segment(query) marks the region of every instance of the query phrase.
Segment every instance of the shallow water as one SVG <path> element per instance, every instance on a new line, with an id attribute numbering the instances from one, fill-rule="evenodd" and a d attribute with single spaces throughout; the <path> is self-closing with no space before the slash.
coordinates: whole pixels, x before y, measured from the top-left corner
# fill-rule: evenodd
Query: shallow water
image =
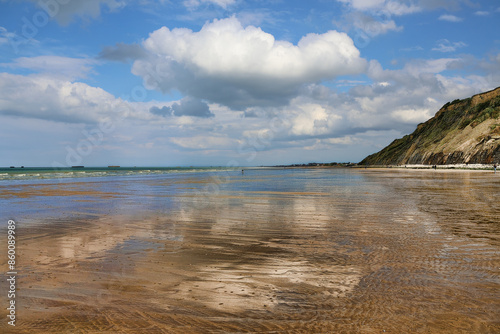
<path id="1" fill-rule="evenodd" d="M 200 333 L 255 332 L 351 333 L 407 333 L 411 332 L 456 333 L 464 332 L 493 333 L 500 331 L 500 176 L 493 173 L 466 171 L 328 169 L 286 169 L 180 174 L 63 182 L 40 181 L 20 184 L 0 184 L 3 212 L 18 223 L 19 277 L 17 333 L 76 332 L 140 333 L 145 332 Z M 0 330 L 9 330 L 3 320 Z"/>
<path id="2" fill-rule="evenodd" d="M 70 167 L 17 167 L 13 166 L 8 168 L 4 167 L 0 167 L 0 181 L 7 181 L 14 182 L 27 180 L 31 181 L 36 180 L 56 180 L 59 182 L 69 179 L 73 180 L 78 179 L 94 178 L 96 177 L 100 178 L 105 177 L 109 179 L 111 177 L 130 177 L 147 175 L 182 174 L 191 173 L 227 171 L 234 170 L 234 168 L 218 167 L 122 167 L 118 166 L 100 167 L 86 167 L 82 166 Z"/>

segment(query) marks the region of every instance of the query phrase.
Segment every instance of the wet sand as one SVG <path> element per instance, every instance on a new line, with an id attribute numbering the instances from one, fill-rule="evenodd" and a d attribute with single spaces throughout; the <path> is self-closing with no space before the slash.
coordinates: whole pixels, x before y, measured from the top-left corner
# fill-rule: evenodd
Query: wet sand
<path id="1" fill-rule="evenodd" d="M 181 176 L 165 179 L 136 179 L 120 182 L 50 183 L 23 185 L 1 193 L 17 208 L 24 204 L 49 211 L 44 217 L 18 215 L 18 263 L 17 326 L 13 329 L 7 325 L 5 299 L 2 304 L 0 332 L 25 333 L 286 333 L 499 333 L 500 327 L 500 175 L 486 172 L 394 170 L 326 170 L 248 171 L 245 175 L 231 174 L 224 178 L 209 176 Z M 7 291 L 6 281 L 1 280 L 0 291 Z M 6 268 L 6 256 L 1 256 L 2 268 Z M 6 234 L 2 228 L 2 245 Z"/>

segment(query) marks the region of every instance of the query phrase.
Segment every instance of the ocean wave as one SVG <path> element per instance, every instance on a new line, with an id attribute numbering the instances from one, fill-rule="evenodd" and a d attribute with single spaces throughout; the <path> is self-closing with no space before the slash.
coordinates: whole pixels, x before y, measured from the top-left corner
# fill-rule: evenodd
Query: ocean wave
<path id="1" fill-rule="evenodd" d="M 140 176 L 169 174 L 196 173 L 216 173 L 234 170 L 235 169 L 220 167 L 181 168 L 179 168 L 161 168 L 157 169 L 149 168 L 144 169 L 136 168 L 109 169 L 90 168 L 86 170 L 80 170 L 76 171 L 68 169 L 69 170 L 62 170 L 49 168 L 45 169 L 37 168 L 31 171 L 28 169 L 22 172 L 6 170 L 5 172 L 0 173 L 0 181 L 5 180 L 14 180 L 55 179 L 81 178 L 96 177 L 101 177 Z"/>

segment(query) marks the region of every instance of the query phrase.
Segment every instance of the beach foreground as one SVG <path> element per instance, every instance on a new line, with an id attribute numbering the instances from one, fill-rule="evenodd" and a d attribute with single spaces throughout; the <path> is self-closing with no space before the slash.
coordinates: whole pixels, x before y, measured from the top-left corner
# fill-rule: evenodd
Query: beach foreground
<path id="1" fill-rule="evenodd" d="M 10 210 L 4 218 L 1 239 L 5 246 L 7 219 L 15 219 L 17 226 L 17 264 L 16 327 L 7 325 L 6 299 L 2 298 L 0 333 L 226 333 L 235 332 L 360 333 L 461 333 L 499 333 L 500 328 L 500 175 L 491 172 L 398 170 L 322 169 L 313 170 L 289 169 L 165 176 L 33 182 L 0 185 L 4 207 Z M 5 296 L 8 289 L 6 280 L 1 280 L 0 289 Z M 1 255 L 2 268 L 7 268 L 7 256 Z"/>

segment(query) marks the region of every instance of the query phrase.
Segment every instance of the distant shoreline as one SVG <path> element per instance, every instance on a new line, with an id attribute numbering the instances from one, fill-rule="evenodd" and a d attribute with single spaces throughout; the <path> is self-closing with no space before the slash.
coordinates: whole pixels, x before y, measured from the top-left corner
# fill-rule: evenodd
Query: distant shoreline
<path id="1" fill-rule="evenodd" d="M 387 165 L 362 165 L 355 163 L 311 163 L 309 164 L 301 164 L 281 165 L 261 167 L 262 168 L 284 168 L 288 169 L 297 168 L 310 169 L 325 168 L 323 169 L 332 168 L 338 168 L 377 169 L 426 169 L 433 170 L 431 169 L 448 170 L 494 170 L 494 164 L 455 164 L 437 165 L 415 164 Z M 496 165 L 499 169 L 500 166 Z"/>
<path id="2" fill-rule="evenodd" d="M 94 167 L 74 166 L 62 168 L 42 167 L 27 167 L 23 166 L 19 167 L 0 167 L 0 172 L 36 172 L 40 171 L 61 172 L 71 172 L 77 169 L 89 171 L 120 170 L 124 171 L 131 170 L 193 170 L 220 169 L 248 170 L 257 169 L 326 169 L 333 168 L 384 169 L 453 169 L 476 170 L 494 170 L 494 164 L 454 164 L 438 165 L 416 164 L 386 165 L 361 165 L 357 163 L 346 162 L 348 163 L 316 163 L 298 164 L 280 165 L 258 166 L 243 166 L 230 168 L 222 166 L 191 166 L 187 167 L 183 166 L 171 167 L 132 167 L 110 166 Z M 500 169 L 500 164 L 496 166 Z"/>
<path id="3" fill-rule="evenodd" d="M 351 167 L 356 168 L 384 169 L 423 169 L 430 170 L 434 169 L 439 170 L 478 170 L 485 171 L 494 169 L 494 164 L 457 164 L 435 165 L 411 164 L 407 164 L 403 165 L 356 165 Z"/>

